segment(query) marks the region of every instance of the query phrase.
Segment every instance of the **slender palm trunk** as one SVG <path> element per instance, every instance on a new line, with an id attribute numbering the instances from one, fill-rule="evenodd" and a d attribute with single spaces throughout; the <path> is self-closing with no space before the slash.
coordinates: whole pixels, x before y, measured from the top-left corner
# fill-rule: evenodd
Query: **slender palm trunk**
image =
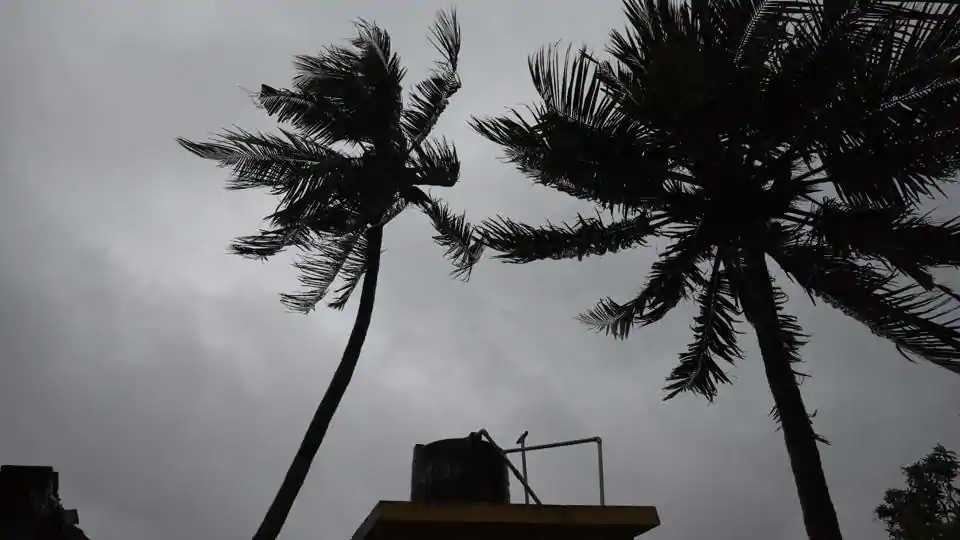
<path id="1" fill-rule="evenodd" d="M 331 421 L 347 389 L 359 359 L 372 316 L 379 270 L 382 241 L 382 227 L 374 227 L 367 232 L 367 266 L 362 286 L 358 312 L 340 363 L 310 423 L 302 442 L 268 511 L 253 539 L 258 540 L 276 540 L 304 483 L 312 463 L 323 441 Z"/>
<path id="2" fill-rule="evenodd" d="M 782 425 L 782 429 L 801 506 L 806 532 L 811 540 L 841 540 L 842 536 L 837 515 L 832 502 L 821 461 L 815 433 L 810 422 L 790 359 L 779 332 L 778 314 L 772 282 L 763 253 L 751 255 L 747 262 L 747 273 L 745 281 L 749 284 L 748 289 L 744 291 L 743 306 L 757 334 L 767 378 Z"/>

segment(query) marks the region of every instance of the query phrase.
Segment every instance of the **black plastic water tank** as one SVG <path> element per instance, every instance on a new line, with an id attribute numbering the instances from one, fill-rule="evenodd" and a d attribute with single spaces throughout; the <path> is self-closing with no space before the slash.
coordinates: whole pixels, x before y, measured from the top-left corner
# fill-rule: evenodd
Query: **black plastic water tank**
<path id="1" fill-rule="evenodd" d="M 414 447 L 411 489 L 411 502 L 448 503 L 477 503 L 510 504 L 508 466 L 498 448 L 473 434 L 466 438 L 446 439 Z"/>

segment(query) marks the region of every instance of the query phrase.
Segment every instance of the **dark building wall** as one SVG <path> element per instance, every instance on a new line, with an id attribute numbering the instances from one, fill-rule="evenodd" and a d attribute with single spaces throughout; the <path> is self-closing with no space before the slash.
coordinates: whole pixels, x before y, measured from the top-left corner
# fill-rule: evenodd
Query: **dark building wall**
<path id="1" fill-rule="evenodd" d="M 76 525 L 76 512 L 62 509 L 59 497 L 59 474 L 50 466 L 26 466 L 4 465 L 0 467 L 0 540 L 87 540 L 86 536 Z"/>
<path id="2" fill-rule="evenodd" d="M 52 467 L 40 466 L 15 466 L 5 465 L 0 467 L 0 523 L 10 525 L 26 520 L 35 519 L 36 515 L 43 512 L 45 504 L 52 504 L 48 499 L 54 499 L 58 496 L 59 480 L 58 475 Z"/>

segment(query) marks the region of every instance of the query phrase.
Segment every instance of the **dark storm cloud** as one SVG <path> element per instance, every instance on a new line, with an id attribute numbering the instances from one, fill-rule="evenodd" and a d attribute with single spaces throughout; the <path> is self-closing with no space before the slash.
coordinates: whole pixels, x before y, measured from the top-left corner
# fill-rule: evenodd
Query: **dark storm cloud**
<path id="1" fill-rule="evenodd" d="M 253 129 L 271 126 L 235 85 L 283 84 L 290 78 L 290 58 L 350 35 L 349 20 L 363 15 L 389 28 L 414 80 L 434 60 L 423 35 L 439 2 L 301 2 L 207 1 L 140 3 L 101 0 L 33 2 L 13 0 L 0 20 L 0 60 L 6 84 L 0 107 L 0 429 L 0 462 L 51 463 L 61 470 L 64 502 L 79 509 L 83 526 L 93 539 L 237 538 L 254 532 L 347 340 L 352 313 L 320 312 L 307 317 L 284 314 L 275 294 L 296 287 L 295 274 L 278 261 L 264 266 L 224 255 L 229 237 L 254 231 L 270 201 L 257 195 L 222 192 L 224 173 L 176 148 L 173 136 L 199 137 L 231 123 Z M 406 498 L 412 444 L 487 427 L 505 445 L 529 428 L 532 443 L 594 435 L 605 437 L 608 499 L 619 504 L 657 504 L 665 525 L 644 538 L 694 539 L 708 530 L 714 538 L 799 539 L 803 530 L 782 440 L 767 415 L 771 402 L 753 346 L 714 406 L 689 397 L 661 404 L 663 380 L 688 337 L 689 308 L 626 342 L 615 342 L 579 327 L 572 317 L 604 295 L 633 293 L 655 254 L 652 250 L 595 261 L 510 267 L 487 261 L 467 285 L 451 280 L 423 216 L 409 215 L 389 229 L 379 303 L 358 374 L 283 536 L 287 538 L 346 538 L 377 499 Z M 908 364 L 866 331 L 823 307 L 812 308 L 796 293 L 795 309 L 814 338 L 804 350 L 813 378 L 803 386 L 811 408 L 819 409 L 816 427 L 835 444 L 823 453 L 845 532 L 853 539 L 880 535 L 869 514 L 885 488 L 899 482 L 897 467 L 921 456 L 937 441 L 960 449 L 960 382 L 929 366 Z M 493 114 L 532 97 L 524 56 L 558 37 L 600 45 L 610 27 L 621 25 L 618 3 L 549 2 L 462 2 L 464 87 L 439 128 L 456 141 L 464 161 L 463 181 L 449 198 L 479 218 L 496 212 L 531 219 L 568 217 L 583 207 L 565 198 L 528 186 L 464 125 L 469 114 Z M 534 486 L 548 502 L 595 502 L 593 454 L 585 448 L 544 452 L 530 460 Z"/>

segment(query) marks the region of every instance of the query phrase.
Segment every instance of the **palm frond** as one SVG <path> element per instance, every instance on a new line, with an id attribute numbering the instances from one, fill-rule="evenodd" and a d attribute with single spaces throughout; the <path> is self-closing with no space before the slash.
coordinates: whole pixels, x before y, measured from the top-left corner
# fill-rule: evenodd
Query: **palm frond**
<path id="1" fill-rule="evenodd" d="M 608 297 L 601 299 L 594 308 L 583 313 L 578 316 L 579 321 L 591 327 L 596 331 L 612 336 L 617 339 L 626 339 L 636 322 L 644 313 L 650 295 L 645 287 L 637 296 L 625 303 L 621 304 Z"/>
<path id="2" fill-rule="evenodd" d="M 634 134 L 605 134 L 592 128 L 555 115 L 547 117 L 545 113 L 531 122 L 514 110 L 507 115 L 493 119 L 471 119 L 471 126 L 482 136 L 502 146 L 507 161 L 536 183 L 611 210 L 643 206 L 664 194 L 664 184 L 676 174 L 671 168 L 669 158 L 660 145 L 659 135 L 651 132 Z M 624 177 L 624 171 L 632 171 L 629 177 Z"/>
<path id="3" fill-rule="evenodd" d="M 274 134 L 252 133 L 239 128 L 225 130 L 211 142 L 199 143 L 177 138 L 181 146 L 200 157 L 217 161 L 219 166 L 232 168 L 226 189 L 237 190 L 260 188 L 280 198 L 276 210 L 266 218 L 273 229 L 288 230 L 305 228 L 317 231 L 334 232 L 352 230 L 359 219 L 352 192 L 348 188 L 361 170 L 361 160 L 343 154 L 315 141 L 281 129 L 282 137 Z M 261 244 L 265 239 L 247 238 L 242 244 L 249 244 L 239 252 L 255 247 L 250 243 Z M 270 248 L 260 244 L 250 254 L 270 252 Z"/>
<path id="4" fill-rule="evenodd" d="M 763 71 L 771 50 L 788 40 L 787 23 L 790 17 L 794 16 L 793 8 L 788 6 L 805 3 L 797 0 L 786 2 L 779 0 L 760 0 L 751 2 L 753 10 L 725 10 L 724 14 L 738 13 L 742 27 L 733 30 L 732 34 L 739 34 L 739 40 L 734 51 L 734 63 L 753 72 Z M 750 16 L 745 26 L 741 17 Z M 721 20 L 730 20 L 729 15 Z M 812 5 L 810 9 L 818 9 Z"/>
<path id="5" fill-rule="evenodd" d="M 849 137 L 821 151 L 820 155 L 827 174 L 822 181 L 831 183 L 842 200 L 855 206 L 900 206 L 917 204 L 923 199 L 930 199 L 942 193 L 942 185 L 952 182 L 960 164 L 960 130 L 932 130 L 927 126 L 915 126 L 914 134 L 905 137 L 897 125 L 884 129 L 877 129 L 868 137 Z M 960 120 L 960 108 L 950 114 Z"/>
<path id="6" fill-rule="evenodd" d="M 294 90 L 278 89 L 263 83 L 259 92 L 252 95 L 256 104 L 269 115 L 275 117 L 279 122 L 292 124 L 304 135 L 328 143 L 359 140 L 358 134 L 351 131 L 353 127 L 349 125 L 343 112 L 335 103 Z"/>
<path id="7" fill-rule="evenodd" d="M 268 113 L 293 124 L 306 135 L 319 138 L 326 142 L 362 143 L 392 139 L 402 111 L 401 83 L 405 73 L 399 58 L 391 49 L 390 36 L 375 24 L 360 20 L 356 25 L 357 34 L 350 42 L 350 46 L 329 46 L 316 55 L 297 55 L 293 63 L 297 71 L 292 90 L 278 90 L 265 85 L 261 89 L 259 100 Z"/>
<path id="8" fill-rule="evenodd" d="M 354 165 L 355 160 L 327 146 L 293 133 L 281 130 L 283 137 L 277 135 L 251 132 L 238 128 L 224 130 L 209 142 L 195 142 L 182 138 L 176 139 L 180 146 L 199 157 L 217 162 L 218 166 L 233 169 L 226 188 L 231 190 L 266 189 L 272 195 L 281 195 L 298 198 L 308 191 L 315 191 L 319 184 L 333 176 L 342 175 Z"/>
<path id="9" fill-rule="evenodd" d="M 546 138 L 542 136 L 540 120 L 545 111 L 538 108 L 532 108 L 528 111 L 533 118 L 529 119 L 516 110 L 511 110 L 505 116 L 484 119 L 472 118 L 469 124 L 477 133 L 502 147 L 507 162 L 515 165 L 520 172 L 530 177 L 537 183 L 580 199 L 590 201 L 605 208 L 614 208 L 621 204 L 621 197 L 611 200 L 603 193 L 593 187 L 592 183 L 597 177 L 590 167 L 590 162 L 584 161 L 582 155 L 555 151 Z"/>
<path id="10" fill-rule="evenodd" d="M 442 56 L 442 60 L 438 62 L 429 77 L 418 84 L 411 93 L 402 117 L 402 126 L 408 142 L 407 152 L 417 149 L 430 133 L 440 116 L 448 105 L 450 98 L 462 87 L 458 72 L 458 60 L 461 44 L 461 32 L 455 9 L 448 11 L 442 11 L 437 15 L 437 19 L 431 30 L 431 43 Z"/>
<path id="11" fill-rule="evenodd" d="M 929 2 L 908 2 L 900 0 L 847 0 L 834 4 L 842 6 L 836 14 L 836 24 L 852 18 L 870 23 L 879 23 L 891 19 L 896 19 L 911 22 L 920 22 L 938 19 L 942 10 L 951 8 L 956 3 L 952 0 L 936 0 Z M 813 14 L 824 14 L 824 2 L 817 0 L 774 0 L 771 4 L 777 10 L 790 15 L 796 20 L 803 20 Z"/>
<path id="12" fill-rule="evenodd" d="M 602 299 L 593 309 L 579 315 L 578 320 L 596 330 L 620 339 L 626 339 L 633 326 L 645 326 L 659 321 L 681 302 L 689 297 L 692 291 L 706 285 L 706 281 L 698 265 L 708 257 L 711 246 L 702 244 L 696 231 L 674 242 L 653 265 L 645 287 L 636 297 L 624 304 L 620 304 L 609 298 Z"/>
<path id="13" fill-rule="evenodd" d="M 481 226 L 486 244 L 499 253 L 495 258 L 506 262 L 519 264 L 547 259 L 559 260 L 570 258 L 581 260 L 586 256 L 614 253 L 629 248 L 646 244 L 646 239 L 657 231 L 656 224 L 646 212 L 605 224 L 598 211 L 596 217 L 585 217 L 578 214 L 574 224 L 548 225 L 536 227 L 500 217 L 484 221 Z"/>
<path id="14" fill-rule="evenodd" d="M 474 265 L 480 260 L 485 246 L 476 228 L 466 220 L 465 213 L 455 214 L 450 210 L 447 204 L 416 188 L 412 188 L 409 199 L 423 211 L 431 221 L 436 233 L 433 239 L 437 244 L 446 249 L 445 255 L 454 265 L 453 276 L 465 281 L 469 279 Z"/>
<path id="15" fill-rule="evenodd" d="M 281 301 L 290 310 L 309 314 L 322 301 L 331 297 L 326 305 L 339 311 L 345 307 L 366 272 L 367 259 L 367 234 L 375 227 L 382 228 L 405 209 L 407 201 L 398 197 L 382 215 L 379 222 L 365 225 L 360 223 L 356 212 L 349 212 L 347 218 L 354 225 L 347 229 L 335 229 L 324 224 L 321 229 L 317 220 L 333 216 L 330 209 L 314 219 L 306 223 L 312 233 L 311 240 L 303 249 L 307 252 L 294 265 L 301 273 L 299 278 L 304 290 L 294 293 L 281 295 Z M 339 281 L 339 286 L 332 288 Z"/>
<path id="16" fill-rule="evenodd" d="M 547 47 L 528 61 L 535 88 L 544 101 L 537 117 L 537 130 L 548 146 L 550 159 L 566 156 L 549 166 L 576 188 L 589 187 L 606 199 L 619 195 L 625 204 L 634 205 L 662 194 L 664 182 L 682 177 L 675 169 L 664 134 L 653 129 L 624 114 L 623 99 L 607 87 L 606 79 L 600 74 L 603 69 L 584 49 L 575 54 L 568 46 L 561 56 L 559 47 Z M 627 170 L 635 172 L 631 181 L 625 181 L 624 174 Z M 695 181 L 688 175 L 683 181 Z"/>
<path id="17" fill-rule="evenodd" d="M 748 0 L 712 1 L 685 3 L 668 0 L 631 0 L 624 2 L 627 28 L 612 32 L 607 50 L 617 65 L 600 62 L 599 77 L 605 81 L 606 91 L 615 98 L 622 112 L 635 121 L 660 131 L 666 139 L 689 146 L 694 142 L 708 147 L 716 143 L 712 140 L 726 138 L 734 126 L 750 125 L 742 120 L 758 107 L 756 81 L 762 80 L 763 69 L 753 69 L 765 63 L 764 48 L 757 43 L 771 43 L 773 25 L 754 22 L 754 29 L 750 30 L 752 18 L 758 6 Z M 744 58 L 752 62 L 749 69 L 737 69 L 745 62 Z M 678 159 L 687 159 L 689 155 L 681 152 Z M 744 37 L 751 32 L 756 35 L 751 38 Z"/>
<path id="18" fill-rule="evenodd" d="M 717 362 L 719 358 L 731 364 L 737 359 L 743 359 L 743 354 L 737 343 L 737 337 L 739 333 L 736 329 L 738 309 L 727 278 L 721 271 L 722 258 L 716 257 L 713 266 L 708 286 L 702 289 L 697 300 L 701 311 L 694 320 L 693 330 L 694 338 L 687 351 L 680 355 L 680 363 L 668 377 L 667 396 L 663 399 L 668 400 L 683 392 L 691 392 L 702 396 L 711 401 L 716 396 L 718 383 L 727 383 L 731 381 Z"/>
<path id="19" fill-rule="evenodd" d="M 934 288 L 933 278 L 926 269 L 936 267 L 960 267 L 960 218 L 945 220 L 935 220 L 929 213 L 917 214 L 911 207 L 854 207 L 830 198 L 823 198 L 811 217 L 809 232 L 815 241 L 828 244 L 842 254 L 852 254 L 877 260 L 896 269 L 905 275 L 910 277 L 926 288 Z"/>
<path id="20" fill-rule="evenodd" d="M 354 202 L 350 200 L 322 197 L 320 192 L 317 197 L 306 196 L 298 199 L 291 198 L 280 203 L 273 213 L 265 216 L 265 220 L 275 227 L 302 227 L 318 233 L 343 234 L 360 230 L 366 225 L 365 217 Z"/>
<path id="21" fill-rule="evenodd" d="M 361 77 L 367 85 L 369 89 L 374 91 L 373 98 L 382 98 L 383 103 L 391 106 L 399 101 L 399 92 L 395 91 L 402 81 L 405 71 L 397 54 L 392 51 L 391 38 L 387 32 L 373 22 L 360 19 L 355 23 L 358 35 L 350 41 L 354 49 L 361 52 L 359 56 L 361 70 L 354 75 Z M 374 93 L 379 90 L 388 92 L 380 95 Z"/>
<path id="22" fill-rule="evenodd" d="M 301 249 L 308 249 L 313 245 L 314 239 L 307 227 L 294 225 L 286 227 L 264 230 L 260 230 L 258 234 L 238 237 L 231 243 L 229 252 L 249 259 L 264 260 L 290 247 L 295 247 Z"/>
<path id="23" fill-rule="evenodd" d="M 409 164 L 414 177 L 412 184 L 436 187 L 452 187 L 458 182 L 460 173 L 460 161 L 455 146 L 444 138 L 438 139 L 428 139 L 422 141 L 414 150 L 409 160 Z"/>
<path id="24" fill-rule="evenodd" d="M 343 308 L 365 271 L 366 238 L 362 231 L 341 236 L 327 235 L 317 240 L 308 254 L 301 256 L 294 266 L 300 271 L 299 279 L 304 289 L 300 292 L 281 295 L 281 301 L 290 310 L 303 313 L 309 313 L 332 292 L 335 296 L 329 305 L 337 309 Z M 335 290 L 331 290 L 339 277 L 344 283 Z"/>
<path id="25" fill-rule="evenodd" d="M 527 116 L 514 109 L 504 116 L 483 119 L 471 118 L 471 127 L 481 135 L 503 147 L 507 160 L 538 183 L 582 199 L 593 201 L 606 209 L 641 204 L 664 191 L 662 185 L 673 173 L 668 154 L 664 150 L 660 136 L 625 118 L 603 88 L 603 80 L 597 76 L 597 62 L 584 54 L 574 54 L 568 47 L 562 55 L 558 47 L 547 47 L 529 59 L 530 72 L 536 88 L 543 98 L 543 104 L 527 109 Z M 631 171 L 629 182 L 624 175 L 624 171 Z"/>
<path id="26" fill-rule="evenodd" d="M 800 245 L 783 246 L 780 251 L 771 254 L 780 266 L 811 294 L 822 298 L 833 306 L 866 325 L 876 334 L 892 342 L 908 360 L 923 359 L 960 374 L 960 319 L 957 315 L 958 305 L 953 296 L 938 288 L 929 291 L 919 285 L 898 283 L 895 273 L 885 273 L 865 264 L 857 263 L 826 247 L 814 244 Z"/>
<path id="27" fill-rule="evenodd" d="M 537 54 L 528 58 L 528 66 L 534 86 L 543 101 L 546 113 L 600 130 L 616 130 L 625 119 L 617 108 L 617 102 L 605 94 L 603 81 L 595 76 L 596 66 L 587 56 L 568 45 L 561 55 L 561 49 L 556 45 L 544 48 Z"/>
<path id="28" fill-rule="evenodd" d="M 960 102 L 957 98 L 956 85 L 960 83 L 960 6 L 936 2 L 924 3 L 915 11 L 916 17 L 900 14 L 899 8 L 883 1 L 863 1 L 843 16 L 828 36 L 814 34 L 806 40 L 820 52 L 818 57 L 798 47 L 799 55 L 808 57 L 809 69 L 815 69 L 819 81 L 807 77 L 808 83 L 794 85 L 798 102 L 812 112 L 802 134 L 807 140 L 803 144 L 815 150 L 827 173 L 823 181 L 831 183 L 843 201 L 852 205 L 901 206 L 940 194 L 940 185 L 951 180 L 960 166 Z M 809 99 L 815 83 L 822 87 L 816 104 Z"/>
<path id="29" fill-rule="evenodd" d="M 759 160 L 771 148 L 788 147 L 793 160 L 820 161 L 828 173 L 821 182 L 830 182 L 846 202 L 896 204 L 929 196 L 956 170 L 956 140 L 944 126 L 957 126 L 958 118 L 948 94 L 932 95 L 927 90 L 943 85 L 944 67 L 957 56 L 946 44 L 950 30 L 941 31 L 938 38 L 926 39 L 932 24 L 944 29 L 957 27 L 956 21 L 904 11 L 906 4 L 871 0 L 859 1 L 828 26 L 824 22 L 823 3 L 788 0 L 769 0 L 758 3 L 754 23 L 742 34 L 744 55 L 754 46 L 755 61 L 743 60 L 731 84 L 750 101 L 738 107 L 736 97 L 721 93 L 716 102 L 738 112 L 728 116 L 727 127 L 750 126 L 743 136 L 752 138 L 751 131 L 762 138 L 761 150 L 751 149 Z M 924 76 L 907 75 L 901 55 L 910 50 L 924 50 L 924 55 L 938 60 L 916 63 L 937 68 L 915 70 Z M 906 104 L 902 110 L 894 105 L 908 95 L 925 100 L 925 105 Z M 773 38 L 753 34 L 760 23 L 773 26 L 764 35 L 779 27 Z M 694 121 L 706 122 L 702 116 Z"/>
<path id="30" fill-rule="evenodd" d="M 341 270 L 342 282 L 340 286 L 334 291 L 334 297 L 328 302 L 328 306 L 336 310 L 340 310 L 344 309 L 352 295 L 365 275 L 367 267 L 366 254 L 366 236 L 362 235 L 362 241 L 357 244 L 345 262 Z"/>

